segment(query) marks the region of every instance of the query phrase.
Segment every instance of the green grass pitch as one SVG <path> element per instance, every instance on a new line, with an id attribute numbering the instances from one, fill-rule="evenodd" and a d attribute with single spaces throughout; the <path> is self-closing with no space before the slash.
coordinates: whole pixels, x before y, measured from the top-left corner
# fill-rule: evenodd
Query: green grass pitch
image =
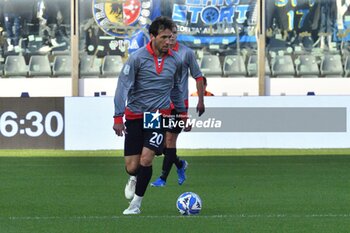
<path id="1" fill-rule="evenodd" d="M 188 161 L 188 179 L 181 187 L 177 183 L 177 175 L 174 167 L 171 172 L 166 187 L 162 188 L 149 187 L 143 202 L 141 215 L 135 216 L 123 216 L 122 211 L 129 205 L 123 193 L 127 177 L 124 168 L 124 163 L 121 151 L 57 151 L 35 150 L 0 150 L 0 233 L 71 233 L 112 233 L 119 232 L 156 233 L 167 232 L 210 233 L 235 232 L 260 233 L 287 232 L 348 233 L 350 228 L 350 150 L 258 150 L 180 150 L 179 154 Z M 200 195 L 203 202 L 203 208 L 199 216 L 180 216 L 175 205 L 177 197 L 185 191 L 193 191 Z M 160 173 L 162 156 L 154 160 L 152 182 Z"/>

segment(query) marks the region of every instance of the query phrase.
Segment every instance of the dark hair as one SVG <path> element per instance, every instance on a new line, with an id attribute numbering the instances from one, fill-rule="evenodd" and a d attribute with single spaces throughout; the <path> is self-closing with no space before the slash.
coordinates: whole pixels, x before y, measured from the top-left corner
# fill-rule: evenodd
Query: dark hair
<path id="1" fill-rule="evenodd" d="M 162 31 L 168 29 L 172 31 L 173 27 L 176 26 L 173 21 L 169 18 L 164 16 L 159 16 L 153 21 L 149 28 L 149 34 L 151 34 L 156 37 L 160 31 Z"/>
<path id="2" fill-rule="evenodd" d="M 203 76 L 202 79 L 203 77 L 203 85 L 206 86 L 207 85 L 207 81 L 206 77 Z"/>

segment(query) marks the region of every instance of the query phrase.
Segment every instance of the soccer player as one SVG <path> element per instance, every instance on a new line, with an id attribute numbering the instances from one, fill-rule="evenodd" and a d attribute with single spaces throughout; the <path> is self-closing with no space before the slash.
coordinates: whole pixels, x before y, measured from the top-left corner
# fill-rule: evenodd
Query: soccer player
<path id="1" fill-rule="evenodd" d="M 194 52 L 189 48 L 177 42 L 177 28 L 175 24 L 172 31 L 173 35 L 171 39 L 171 44 L 172 50 L 179 54 L 182 60 L 182 71 L 181 88 L 183 92 L 183 98 L 184 98 L 186 107 L 188 108 L 188 97 L 189 93 L 188 88 L 188 83 L 189 73 L 191 73 L 191 76 L 196 79 L 196 84 L 197 90 L 199 94 L 198 96 L 197 111 L 200 117 L 204 112 L 205 110 L 203 94 L 204 93 L 203 76 L 198 65 Z M 161 176 L 152 183 L 151 182 L 151 186 L 156 187 L 162 187 L 166 185 L 167 178 L 174 163 L 177 168 L 178 178 L 178 184 L 182 185 L 186 179 L 186 175 L 185 172 L 188 165 L 187 161 L 184 160 L 180 160 L 177 154 L 176 144 L 179 133 L 183 130 L 177 123 L 177 127 L 166 129 L 166 135 L 164 153 L 163 151 L 164 156 L 162 168 L 162 172 Z M 179 114 L 174 108 L 172 111 L 172 116 L 175 116 Z M 177 117 L 175 117 L 175 121 L 182 120 Z"/>
<path id="2" fill-rule="evenodd" d="M 170 40 L 172 36 L 173 21 L 169 18 L 160 16 L 153 21 L 149 28 L 151 40 L 146 46 L 141 48 L 131 55 L 123 67 L 119 77 L 114 99 L 115 107 L 114 123 L 113 128 L 115 132 L 119 137 L 125 135 L 124 154 L 126 169 L 127 173 L 131 175 L 125 189 L 126 192 L 132 199 L 128 208 L 123 211 L 123 215 L 139 214 L 142 200 L 152 175 L 152 160 L 156 154 L 162 154 L 164 133 L 162 128 L 146 129 L 143 128 L 143 117 L 145 112 L 153 112 L 153 117 L 151 121 L 158 118 L 160 114 L 170 115 L 170 102 L 172 101 L 177 111 L 186 114 L 186 110 L 179 85 L 181 77 L 181 58 L 170 49 Z M 123 115 L 125 115 L 125 125 L 123 122 Z"/>

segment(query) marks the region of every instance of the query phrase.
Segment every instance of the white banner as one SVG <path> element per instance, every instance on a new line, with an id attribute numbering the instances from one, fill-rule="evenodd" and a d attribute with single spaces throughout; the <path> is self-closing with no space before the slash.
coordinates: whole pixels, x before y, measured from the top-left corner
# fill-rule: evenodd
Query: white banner
<path id="1" fill-rule="evenodd" d="M 178 142 L 178 148 L 285 148 L 350 148 L 350 136 L 349 123 L 350 96 L 277 96 L 273 97 L 206 97 L 205 102 L 207 108 L 221 107 L 232 108 L 267 108 L 265 109 L 278 108 L 284 109 L 293 108 L 345 108 L 346 121 L 344 130 L 340 132 L 285 132 L 242 132 L 195 132 L 181 133 Z M 113 97 L 67 97 L 65 101 L 65 150 L 89 150 L 112 149 L 123 149 L 124 138 L 116 136 L 112 128 L 114 108 Z M 196 107 L 197 97 L 190 97 L 190 107 Z M 257 122 L 261 120 L 259 114 L 251 117 L 256 119 Z M 274 121 L 279 122 L 281 119 L 271 119 L 270 122 Z M 245 124 L 245 122 L 240 122 L 240 124 Z M 317 114 L 314 119 L 317 120 Z M 259 123 L 263 125 L 264 121 Z M 333 119 L 329 119 L 330 123 Z"/>

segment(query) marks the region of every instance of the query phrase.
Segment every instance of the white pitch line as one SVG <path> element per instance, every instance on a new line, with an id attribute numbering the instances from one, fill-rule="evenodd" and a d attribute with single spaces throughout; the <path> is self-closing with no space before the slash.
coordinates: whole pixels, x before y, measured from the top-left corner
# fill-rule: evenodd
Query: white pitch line
<path id="1" fill-rule="evenodd" d="M 335 218 L 349 218 L 350 214 L 334 214 L 330 213 L 328 214 L 295 214 L 247 214 L 225 215 L 207 215 L 185 216 L 178 215 L 170 216 L 144 216 L 140 215 L 128 216 L 18 216 L 4 217 L 0 217 L 0 221 L 8 220 L 13 221 L 17 221 L 48 220 L 109 220 L 131 218 L 141 218 L 150 219 L 154 218 L 158 219 L 160 218 L 167 219 L 201 218 L 205 218 L 209 219 L 211 218 L 215 219 L 226 218 L 330 218 L 328 217 Z"/>

